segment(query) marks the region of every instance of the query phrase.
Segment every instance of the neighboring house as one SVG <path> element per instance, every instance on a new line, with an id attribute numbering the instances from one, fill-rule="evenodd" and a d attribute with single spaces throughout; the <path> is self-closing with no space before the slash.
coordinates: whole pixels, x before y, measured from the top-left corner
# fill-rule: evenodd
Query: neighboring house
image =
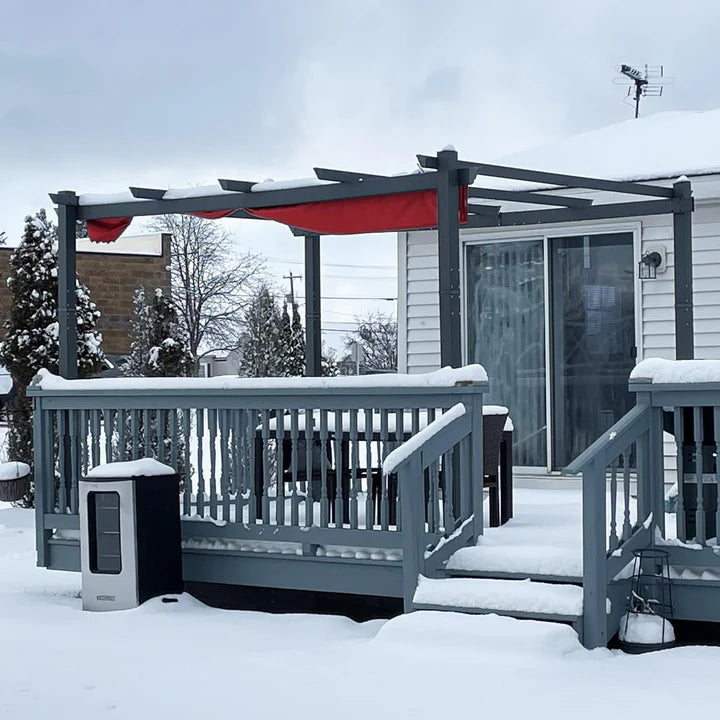
<path id="1" fill-rule="evenodd" d="M 202 356 L 199 361 L 200 368 L 199 373 L 199 377 L 210 377 L 234 375 L 237 376 L 238 372 L 239 363 L 242 356 L 241 351 L 236 349 L 231 351 L 215 351 Z"/>
<path id="2" fill-rule="evenodd" d="M 658 216 L 526 227 L 461 230 L 463 360 L 484 364 L 490 378 L 490 402 L 508 406 L 515 425 L 514 463 L 543 471 L 563 468 L 634 405 L 634 399 L 627 390 L 628 373 L 644 357 L 674 358 L 673 216 Z M 537 150 L 502 159 L 509 166 L 623 180 L 644 180 L 668 186 L 682 174 L 690 178 L 696 205 L 693 220 L 693 248 L 695 357 L 720 359 L 720 111 L 663 113 L 585 133 Z M 437 233 L 433 231 L 399 233 L 399 371 L 424 373 L 440 366 Z M 643 256 L 656 251 L 661 259 L 655 279 L 640 279 L 638 263 Z M 562 191 L 603 203 L 628 198 L 587 190 Z M 533 189 L 526 183 L 495 181 L 494 186 L 512 189 Z M 485 177 L 477 182 L 488 187 L 492 181 Z"/>
<path id="3" fill-rule="evenodd" d="M 170 292 L 171 279 L 170 266 L 170 234 L 155 233 L 141 236 L 125 236 L 110 244 L 93 243 L 86 238 L 77 239 L 77 267 L 79 278 L 89 287 L 91 296 L 101 313 L 97 328 L 103 334 L 103 349 L 110 360 L 115 362 L 128 353 L 130 348 L 130 326 L 133 316 L 133 292 L 138 285 L 144 285 L 148 288 L 162 288 L 166 293 Z M 11 298 L 6 282 L 9 270 L 9 258 L 15 249 L 3 247 L 0 251 L 0 324 L 9 317 Z"/>

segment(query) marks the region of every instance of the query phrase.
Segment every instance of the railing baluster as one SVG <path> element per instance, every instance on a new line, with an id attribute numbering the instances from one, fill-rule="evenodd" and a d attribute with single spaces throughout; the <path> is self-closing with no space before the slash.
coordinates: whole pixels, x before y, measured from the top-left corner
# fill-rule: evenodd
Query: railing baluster
<path id="1" fill-rule="evenodd" d="M 299 413 L 298 409 L 290 409 L 290 431 L 291 453 L 290 463 L 291 477 L 291 516 L 290 521 L 291 525 L 295 527 L 299 525 L 299 508 L 298 485 L 298 451 L 299 429 Z"/>
<path id="2" fill-rule="evenodd" d="M 387 530 L 389 527 L 389 509 L 388 488 L 389 478 L 381 469 L 379 473 L 381 485 L 379 501 L 380 503 L 380 525 L 382 530 Z M 388 412 L 385 408 L 380 410 L 380 444 L 381 450 L 379 466 L 382 467 L 382 462 L 390 451 L 389 444 L 388 419 Z"/>
<path id="3" fill-rule="evenodd" d="M 336 527 L 343 527 L 344 521 L 343 504 L 344 500 L 343 493 L 344 469 L 343 446 L 343 438 L 344 430 L 342 410 L 336 410 L 334 414 L 335 452 L 335 483 L 334 522 Z"/>
<path id="4" fill-rule="evenodd" d="M 166 463 L 166 440 L 167 436 L 166 431 L 166 411 L 163 409 L 156 409 L 156 421 L 155 428 L 157 452 L 157 457 L 160 463 Z"/>
<path id="5" fill-rule="evenodd" d="M 260 443 L 257 436 L 257 424 L 258 414 L 256 410 L 248 409 L 246 412 L 246 429 L 248 460 L 248 483 L 249 487 L 248 504 L 248 522 L 255 523 L 257 519 L 258 511 L 258 503 L 256 478 L 258 473 L 258 463 L 261 463 L 261 458 L 258 457 L 258 451 L 261 450 Z"/>
<path id="6" fill-rule="evenodd" d="M 101 464 L 100 442 L 101 432 L 101 421 L 100 410 L 96 409 L 91 411 L 91 417 L 92 451 L 92 465 L 95 467 Z"/>
<path id="7" fill-rule="evenodd" d="M 139 411 L 136 409 L 132 409 L 130 418 L 131 442 L 131 459 L 138 459 L 139 455 Z"/>
<path id="8" fill-rule="evenodd" d="M 105 462 L 109 463 L 113 462 L 113 447 L 114 421 L 115 411 L 111 409 L 105 409 L 103 412 L 103 419 L 105 439 Z"/>
<path id="9" fill-rule="evenodd" d="M 674 429 L 677 452 L 677 509 L 676 515 L 677 529 L 677 538 L 683 541 L 686 541 L 686 529 L 684 503 L 684 465 L 683 446 L 684 428 L 683 409 L 677 406 L 674 410 Z"/>
<path id="10" fill-rule="evenodd" d="M 199 407 L 196 411 L 196 431 L 197 453 L 197 473 L 198 481 L 197 485 L 196 504 L 197 514 L 201 517 L 205 517 L 205 486 L 203 464 L 203 453 L 205 422 L 205 410 Z"/>
<path id="11" fill-rule="evenodd" d="M 209 489 L 209 496 L 210 514 L 212 518 L 217 519 L 218 515 L 217 475 L 216 458 L 217 430 L 217 410 L 213 408 L 208 410 L 208 433 L 210 464 L 210 471 L 208 479 Z"/>
<path id="12" fill-rule="evenodd" d="M 695 444 L 696 495 L 696 511 L 695 515 L 696 523 L 696 542 L 704 545 L 706 540 L 705 525 L 704 494 L 703 489 L 704 456 L 703 449 L 703 412 L 701 407 L 696 406 L 693 410 L 693 424 Z"/>
<path id="13" fill-rule="evenodd" d="M 349 523 L 351 528 L 358 528 L 358 508 L 359 458 L 358 425 L 358 411 L 355 407 L 349 410 L 349 446 L 351 455 L 350 460 L 350 476 Z"/>
<path id="14" fill-rule="evenodd" d="M 230 480 L 231 474 L 228 429 L 228 412 L 225 408 L 219 411 L 220 444 L 221 456 L 220 482 L 222 501 L 222 519 L 227 522 L 231 521 L 230 514 L 231 501 L 230 492 Z"/>
<path id="15" fill-rule="evenodd" d="M 57 412 L 58 440 L 58 465 L 60 477 L 58 492 L 58 505 L 61 513 L 67 512 L 68 502 L 68 496 L 67 485 L 68 479 L 66 475 L 67 468 L 66 455 L 66 442 L 67 438 L 66 417 L 67 410 L 60 410 Z"/>
<path id="16" fill-rule="evenodd" d="M 152 425 L 151 410 L 146 407 L 143 411 L 143 427 L 142 427 L 144 443 L 144 449 L 145 457 L 149 458 L 154 456 L 152 448 Z"/>
<path id="17" fill-rule="evenodd" d="M 183 514 L 189 516 L 192 514 L 192 499 L 193 485 L 192 480 L 190 454 L 191 433 L 190 410 L 186 407 L 182 412 L 183 460 L 182 476 L 183 484 Z"/>
<path id="18" fill-rule="evenodd" d="M 628 540 L 632 533 L 632 528 L 630 518 L 630 460 L 631 448 L 629 447 L 622 452 L 623 464 L 623 480 L 624 502 L 623 528 L 622 533 L 622 541 Z M 604 474 L 604 467 L 602 469 Z"/>
<path id="19" fill-rule="evenodd" d="M 397 531 L 402 531 L 402 519 L 401 502 L 402 488 L 397 474 L 394 474 L 394 480 L 391 495 L 391 507 L 393 510 L 391 513 L 391 523 L 396 526 Z M 395 437 L 397 446 L 399 446 L 404 442 L 405 430 L 405 413 L 403 409 L 395 410 Z M 421 478 L 416 478 L 413 482 L 421 482 Z M 411 419 L 408 416 L 408 425 Z"/>
<path id="20" fill-rule="evenodd" d="M 453 463 L 453 454 L 452 450 L 442 455 L 443 469 L 443 476 L 445 487 L 445 532 L 450 533 L 454 531 L 455 527 L 455 514 L 454 501 L 455 483 Z"/>
<path id="21" fill-rule="evenodd" d="M 244 523 L 243 495 L 244 489 L 242 481 L 243 443 L 243 436 L 241 423 L 243 418 L 239 409 L 232 409 L 231 435 L 232 449 L 233 487 L 235 494 L 235 522 Z"/>
<path id="22" fill-rule="evenodd" d="M 88 422 L 89 416 L 87 408 L 80 411 L 80 434 L 81 456 L 81 461 L 82 465 L 81 470 L 83 476 L 86 475 L 89 469 L 89 443 Z"/>
<path id="23" fill-rule="evenodd" d="M 169 411 L 169 436 L 168 438 L 170 450 L 170 466 L 180 475 L 180 469 L 178 466 L 179 456 L 178 449 L 178 445 L 180 441 L 179 436 L 178 410 L 173 409 Z"/>
<path id="24" fill-rule="evenodd" d="M 439 462 L 434 462 L 427 468 L 428 487 L 427 491 L 428 501 L 428 521 L 429 529 L 434 532 L 439 532 L 441 528 L 441 520 L 443 516 L 440 506 L 441 496 L 440 492 L 439 471 Z M 435 420 L 435 409 L 427 409 L 426 413 L 426 426 Z M 443 511 L 444 509 L 444 497 L 443 499 Z"/>
<path id="25" fill-rule="evenodd" d="M 312 526 L 314 521 L 313 474 L 314 469 L 313 464 L 314 421 L 314 411 L 307 407 L 304 411 L 304 430 L 305 452 L 306 486 L 305 519 L 305 526 L 308 527 Z"/>
<path id="26" fill-rule="evenodd" d="M 127 459 L 126 446 L 126 431 L 127 411 L 121 408 L 118 412 L 117 434 L 118 438 L 117 447 L 117 454 L 119 461 L 124 461 Z"/>
<path id="27" fill-rule="evenodd" d="M 320 434 L 321 456 L 321 488 L 320 511 L 320 527 L 328 527 L 329 521 L 328 477 L 328 459 L 327 455 L 328 445 L 328 420 L 327 416 L 328 412 L 326 409 L 320 409 Z"/>
<path id="28" fill-rule="evenodd" d="M 269 431 L 269 415 L 267 409 L 262 409 L 261 414 L 262 459 L 262 499 L 261 506 L 262 520 L 263 524 L 271 524 L 269 491 L 271 483 L 270 458 Z"/>
<path id="29" fill-rule="evenodd" d="M 73 410 L 69 410 L 70 463 L 70 485 L 69 504 L 70 512 L 74 514 L 78 514 L 79 502 L 78 489 L 79 469 L 78 442 L 77 411 Z"/>
<path id="30" fill-rule="evenodd" d="M 276 445 L 277 449 L 276 456 L 276 524 L 281 525 L 285 525 L 285 509 L 284 466 L 285 461 L 284 454 L 284 444 L 285 434 L 284 429 L 284 410 L 279 408 L 276 412 Z"/>
<path id="31" fill-rule="evenodd" d="M 611 461 L 610 502 L 610 526 L 609 549 L 612 553 L 619 545 L 619 540 L 617 530 L 617 457 Z"/>
<path id="32" fill-rule="evenodd" d="M 373 463 L 372 452 L 374 429 L 374 415 L 373 410 L 369 408 L 364 408 L 364 425 L 366 476 L 366 491 L 365 514 L 366 512 L 365 525 L 366 529 L 372 530 L 375 524 L 375 501 L 374 496 L 376 480 L 376 475 Z M 381 476 L 382 471 L 378 471 Z"/>

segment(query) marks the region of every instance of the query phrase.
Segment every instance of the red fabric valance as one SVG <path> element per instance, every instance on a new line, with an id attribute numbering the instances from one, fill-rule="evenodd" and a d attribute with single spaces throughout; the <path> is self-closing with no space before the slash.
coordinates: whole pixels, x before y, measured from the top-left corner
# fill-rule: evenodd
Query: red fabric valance
<path id="1" fill-rule="evenodd" d="M 247 213 L 259 218 L 274 220 L 293 227 L 322 235 L 335 235 L 408 230 L 433 227 L 437 225 L 437 190 L 424 190 L 402 193 L 252 209 L 246 208 Z M 88 221 L 88 236 L 95 242 L 114 242 L 130 224 L 132 218 L 109 218 Z M 462 225 L 468 220 L 467 200 L 467 186 L 461 186 L 458 219 Z M 210 219 L 217 219 L 231 215 L 235 209 L 225 210 L 192 212 L 187 214 Z"/>
<path id="2" fill-rule="evenodd" d="M 132 221 L 133 217 L 117 217 L 92 220 L 87 220 L 87 226 L 88 236 L 91 241 L 102 243 L 110 243 L 116 241 L 121 234 L 128 228 Z"/>

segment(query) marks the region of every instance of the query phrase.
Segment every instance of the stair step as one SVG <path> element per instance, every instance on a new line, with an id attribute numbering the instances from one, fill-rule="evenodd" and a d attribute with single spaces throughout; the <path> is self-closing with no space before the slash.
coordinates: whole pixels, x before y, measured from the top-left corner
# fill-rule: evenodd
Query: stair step
<path id="1" fill-rule="evenodd" d="M 508 572 L 488 570 L 458 570 L 445 568 L 446 577 L 453 578 L 503 579 L 506 580 L 529 580 L 551 584 L 559 584 L 582 585 L 583 579 L 579 576 L 548 575 L 534 572 Z"/>
<path id="2" fill-rule="evenodd" d="M 448 575 L 467 577 L 536 578 L 574 583 L 581 581 L 582 575 L 582 566 L 581 545 L 564 546 L 535 544 L 495 544 L 492 539 L 482 537 L 477 546 L 460 548 L 448 560 L 445 568 Z"/>
<path id="3" fill-rule="evenodd" d="M 568 584 L 555 584 L 526 580 L 517 580 L 474 578 L 454 578 L 432 579 L 420 576 L 412 605 L 417 609 L 454 610 L 463 612 L 496 613 L 517 617 L 574 622 L 582 615 L 583 591 L 581 587 Z"/>

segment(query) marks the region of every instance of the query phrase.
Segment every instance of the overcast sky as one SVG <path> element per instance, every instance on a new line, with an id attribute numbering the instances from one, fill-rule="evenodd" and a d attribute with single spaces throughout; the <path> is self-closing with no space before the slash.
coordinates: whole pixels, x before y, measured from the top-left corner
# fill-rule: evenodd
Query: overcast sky
<path id="1" fill-rule="evenodd" d="M 107 193 L 135 185 L 183 187 L 226 177 L 256 180 L 309 176 L 314 165 L 380 172 L 411 170 L 416 152 L 430 153 L 451 142 L 465 158 L 490 161 L 558 137 L 627 119 L 633 110 L 623 103 L 623 88 L 613 84 L 617 64 L 662 64 L 676 80 L 661 99 L 647 99 L 642 112 L 720 108 L 720 3 L 716 0 L 635 1 L 391 0 L 153 0 L 112 2 L 101 0 L 0 0 L 0 226 L 14 239 L 20 235 L 23 215 L 49 205 L 47 193 L 59 189 Z M 324 295 L 396 296 L 394 235 L 374 238 L 323 238 Z M 251 221 L 233 223 L 239 248 L 265 252 L 275 275 L 301 271 L 302 243 L 281 226 Z M 325 324 L 331 326 L 369 308 L 395 309 L 394 302 L 325 302 Z"/>

